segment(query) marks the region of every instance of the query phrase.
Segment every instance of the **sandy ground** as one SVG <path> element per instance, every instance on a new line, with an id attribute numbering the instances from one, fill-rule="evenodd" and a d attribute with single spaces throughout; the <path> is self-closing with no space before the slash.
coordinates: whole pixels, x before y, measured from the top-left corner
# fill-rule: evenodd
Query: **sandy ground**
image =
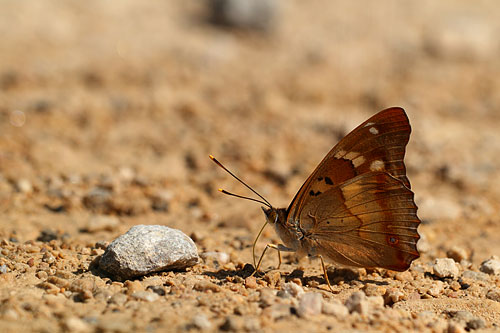
<path id="1" fill-rule="evenodd" d="M 37 331 L 41 332 L 214 331 L 413 331 L 457 332 L 496 329 L 500 323 L 500 275 L 480 272 L 482 262 L 500 253 L 499 197 L 500 193 L 500 56 L 498 3 L 487 1 L 421 1 L 417 2 L 279 1 L 270 31 L 231 29 L 210 25 L 204 1 L 137 1 L 73 2 L 3 1 L 0 5 L 0 324 L 2 332 Z M 210 161 L 207 154 L 213 154 L 276 205 L 286 207 L 304 180 L 331 147 L 350 130 L 376 112 L 390 106 L 401 106 L 407 110 L 413 129 L 405 160 L 419 210 L 422 255 L 407 272 L 397 274 L 382 270 L 329 270 L 336 294 L 328 292 L 317 260 L 286 255 L 279 271 L 275 254 L 264 257 L 264 274 L 255 281 L 248 280 L 252 241 L 265 218 L 257 204 L 222 196 L 217 187 L 243 194 L 248 192 Z M 109 242 L 136 224 L 159 224 L 180 229 L 193 238 L 204 260 L 186 271 L 160 273 L 132 281 L 113 281 L 92 267 Z M 283 291 L 290 281 L 322 296 L 324 304 L 341 304 L 360 289 L 374 301 L 369 306 L 342 316 L 338 313 L 303 314 L 299 297 Z M 439 278 L 433 270 L 435 258 L 456 258 L 458 274 Z M 257 246 L 260 252 L 267 242 L 280 241 L 269 227 Z M 209 252 L 223 252 L 230 257 L 214 256 Z"/>

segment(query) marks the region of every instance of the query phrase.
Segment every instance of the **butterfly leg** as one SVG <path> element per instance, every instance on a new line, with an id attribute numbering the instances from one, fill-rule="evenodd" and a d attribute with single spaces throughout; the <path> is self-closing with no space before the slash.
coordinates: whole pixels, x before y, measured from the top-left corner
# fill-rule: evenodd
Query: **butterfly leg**
<path id="1" fill-rule="evenodd" d="M 279 263 L 277 267 L 277 269 L 279 269 L 281 265 L 282 261 L 281 251 L 290 252 L 294 252 L 294 250 L 286 247 L 281 244 L 276 245 L 274 244 L 267 244 L 261 256 L 260 257 L 256 267 L 254 271 L 251 276 L 253 276 L 259 269 L 263 258 L 268 248 L 272 248 L 277 250 L 278 251 Z"/>
<path id="2" fill-rule="evenodd" d="M 320 254 L 319 257 L 321 261 L 322 269 L 323 269 L 324 277 L 329 288 L 332 293 L 335 293 L 329 281 L 329 279 L 327 273 L 326 267 L 322 256 Z"/>

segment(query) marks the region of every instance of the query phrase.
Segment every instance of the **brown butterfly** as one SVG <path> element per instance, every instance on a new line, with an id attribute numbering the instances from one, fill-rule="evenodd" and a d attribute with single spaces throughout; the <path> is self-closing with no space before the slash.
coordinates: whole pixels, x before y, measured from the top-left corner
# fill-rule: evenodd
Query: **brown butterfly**
<path id="1" fill-rule="evenodd" d="M 223 193 L 260 202 L 269 208 L 262 207 L 266 216 L 266 224 L 262 227 L 253 246 L 267 223 L 273 225 L 284 244 L 268 244 L 255 268 L 257 272 L 266 249 L 273 248 L 282 251 L 296 252 L 300 256 L 308 255 L 320 257 L 326 282 L 331 289 L 323 259 L 345 266 L 371 268 L 378 267 L 398 271 L 403 271 L 409 268 L 412 261 L 419 257 L 417 242 L 420 237 L 417 230 L 420 221 L 416 214 L 417 210 L 403 160 L 411 129 L 407 115 L 402 108 L 394 107 L 379 112 L 357 127 L 334 146 L 302 186 L 287 209 L 273 207 L 268 201 L 224 167 L 214 157 L 210 156 L 216 163 L 260 197 L 263 201 L 238 195 L 222 190 Z"/>

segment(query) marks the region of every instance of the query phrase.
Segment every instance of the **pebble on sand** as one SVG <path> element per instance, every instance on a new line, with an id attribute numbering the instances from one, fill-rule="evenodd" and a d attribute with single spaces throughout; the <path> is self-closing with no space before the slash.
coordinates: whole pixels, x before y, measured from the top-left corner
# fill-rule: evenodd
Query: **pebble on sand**
<path id="1" fill-rule="evenodd" d="M 178 230 L 158 225 L 138 225 L 131 228 L 128 232 L 114 240 L 107 248 L 99 263 L 100 268 L 117 278 L 122 279 L 127 279 L 145 275 L 150 273 L 172 269 L 182 269 L 195 265 L 198 261 L 197 248 L 193 241 L 186 235 Z"/>
<path id="2" fill-rule="evenodd" d="M 500 273 L 500 261 L 496 257 L 492 257 L 481 264 L 480 269 L 483 272 L 492 275 L 499 275 Z"/>
<path id="3" fill-rule="evenodd" d="M 297 314 L 301 317 L 305 317 L 317 315 L 322 312 L 323 298 L 320 293 L 313 292 L 310 292 L 303 294 L 299 301 L 298 309 L 297 310 Z"/>
<path id="4" fill-rule="evenodd" d="M 433 274 L 440 278 L 444 278 L 449 277 L 453 278 L 457 276 L 458 276 L 459 272 L 457 265 L 453 259 L 449 258 L 439 258 L 437 259 L 436 259 L 432 267 L 433 267 Z"/>

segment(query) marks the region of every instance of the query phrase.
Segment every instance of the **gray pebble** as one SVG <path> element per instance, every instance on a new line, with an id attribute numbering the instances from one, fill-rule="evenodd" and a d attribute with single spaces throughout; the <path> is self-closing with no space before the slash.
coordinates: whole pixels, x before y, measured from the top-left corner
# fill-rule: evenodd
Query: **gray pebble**
<path id="1" fill-rule="evenodd" d="M 5 264 L 1 264 L 3 265 L 0 265 L 0 273 L 4 273 L 3 274 L 8 272 L 8 268 Z"/>
<path id="2" fill-rule="evenodd" d="M 469 330 L 475 330 L 485 328 L 486 326 L 485 320 L 481 318 L 475 318 L 467 322 L 466 327 Z"/>
<path id="3" fill-rule="evenodd" d="M 240 28 L 263 30 L 269 30 L 273 26 L 278 8 L 278 0 L 254 0 L 250 1 L 246 0 L 211 0 L 211 21 L 217 24 Z"/>
<path id="4" fill-rule="evenodd" d="M 480 270 L 483 272 L 492 275 L 499 275 L 500 273 L 500 260 L 494 257 L 493 257 L 481 263 Z"/>
<path id="5" fill-rule="evenodd" d="M 114 240 L 107 248 L 99 263 L 99 267 L 117 278 L 123 279 L 127 279 L 169 269 L 181 269 L 195 265 L 198 261 L 197 248 L 193 241 L 181 231 L 164 226 L 154 225 L 139 225 L 131 228 L 128 232 Z"/>
<path id="6" fill-rule="evenodd" d="M 488 275 L 484 273 L 480 272 L 478 272 L 467 270 L 469 271 L 466 271 L 462 274 L 463 278 L 475 280 L 480 281 L 487 281 L 488 279 Z"/>
<path id="7" fill-rule="evenodd" d="M 192 325 L 197 328 L 201 330 L 208 330 L 212 328 L 212 324 L 211 323 L 205 314 L 198 314 L 194 316 L 192 320 Z"/>
<path id="8" fill-rule="evenodd" d="M 157 294 L 153 292 L 147 291 L 137 291 L 139 292 L 134 292 L 131 296 L 131 297 L 136 299 L 145 301 L 149 302 L 153 302 L 157 300 L 160 296 Z"/>

